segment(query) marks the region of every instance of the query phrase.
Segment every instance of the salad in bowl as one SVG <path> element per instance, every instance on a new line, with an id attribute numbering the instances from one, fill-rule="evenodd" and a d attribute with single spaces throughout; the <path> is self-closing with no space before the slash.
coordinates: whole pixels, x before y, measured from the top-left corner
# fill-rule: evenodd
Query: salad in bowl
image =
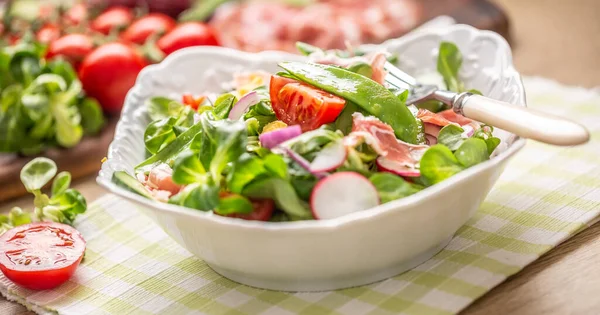
<path id="1" fill-rule="evenodd" d="M 367 284 L 394 276 L 429 259 L 447 244 L 455 232 L 474 214 L 510 159 L 524 144 L 524 139 L 455 114 L 440 103 L 405 104 L 410 92 L 389 88 L 381 66 L 387 61 L 428 83 L 436 82 L 454 91 L 480 90 L 485 96 L 514 104 L 525 105 L 524 88 L 512 64 L 508 44 L 497 34 L 459 25 L 440 29 L 427 29 L 381 45 L 343 51 L 322 51 L 306 45 L 299 46 L 308 56 L 277 52 L 248 53 L 220 47 L 203 47 L 183 50 L 142 71 L 134 88 L 130 91 L 108 153 L 97 182 L 111 192 L 134 203 L 164 229 L 167 234 L 217 272 L 237 282 L 268 289 L 291 291 L 323 291 Z"/>
<path id="2" fill-rule="evenodd" d="M 145 103 L 151 121 L 146 127 L 143 140 L 148 157 L 136 166 L 133 174 L 115 172 L 112 179 L 115 183 L 148 198 L 201 211 L 211 211 L 218 215 L 248 220 L 273 221 L 319 220 L 332 219 L 358 211 L 366 211 L 381 204 L 409 196 L 438 183 L 468 168 L 488 160 L 500 142 L 493 134 L 493 128 L 464 117 L 438 103 L 405 104 L 410 92 L 389 87 L 385 81 L 384 63 L 394 57 L 383 52 L 360 53 L 344 51 L 323 51 L 299 42 L 299 50 L 308 53 L 308 61 L 281 62 L 277 73 L 259 71 L 236 73 L 221 94 L 204 93 L 186 94 L 177 100 L 158 95 Z M 441 42 L 439 49 L 438 66 L 448 89 L 460 92 L 466 89 L 459 78 L 443 67 L 461 67 L 460 50 L 451 42 Z"/>

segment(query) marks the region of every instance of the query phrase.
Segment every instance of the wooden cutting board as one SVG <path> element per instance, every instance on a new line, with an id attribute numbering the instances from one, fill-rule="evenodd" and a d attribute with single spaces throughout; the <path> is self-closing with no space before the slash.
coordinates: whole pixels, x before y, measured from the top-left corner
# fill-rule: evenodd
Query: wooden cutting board
<path id="1" fill-rule="evenodd" d="M 94 137 L 86 137 L 75 147 L 71 149 L 67 149 L 53 148 L 40 155 L 50 158 L 56 162 L 59 171 L 67 171 L 71 172 L 72 178 L 75 179 L 90 175 L 99 171 L 102 158 L 105 157 L 108 147 L 113 138 L 115 128 L 118 117 L 113 117 L 108 120 L 107 124 L 99 135 Z M 20 180 L 20 169 L 34 157 L 23 157 L 15 156 L 13 157 L 2 157 L 0 160 L 0 202 L 21 196 L 27 193 Z"/>
<path id="2" fill-rule="evenodd" d="M 509 40 L 509 26 L 507 17 L 499 7 L 487 0 L 420 0 L 423 6 L 424 18 L 427 20 L 440 15 L 448 15 L 452 17 L 459 23 L 469 24 L 481 29 L 494 30 Z M 43 154 L 56 162 L 60 171 L 65 170 L 70 171 L 74 179 L 95 174 L 101 166 L 101 160 L 106 154 L 109 145 L 113 138 L 117 117 L 113 117 L 99 136 L 85 138 L 77 147 L 68 150 L 62 149 L 52 149 Z M 0 202 L 24 195 L 26 192 L 19 179 L 20 169 L 33 157 L 18 157 L 7 159 L 0 158 Z"/>

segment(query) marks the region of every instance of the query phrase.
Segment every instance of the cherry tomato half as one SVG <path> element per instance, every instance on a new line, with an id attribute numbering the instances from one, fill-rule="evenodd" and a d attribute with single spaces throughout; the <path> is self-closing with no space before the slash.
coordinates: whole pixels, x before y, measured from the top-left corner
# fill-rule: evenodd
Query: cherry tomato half
<path id="1" fill-rule="evenodd" d="M 168 55 L 182 48 L 207 45 L 218 46 L 219 44 L 213 30 L 205 24 L 197 22 L 188 22 L 179 25 L 158 40 L 157 45 L 159 49 Z"/>
<path id="2" fill-rule="evenodd" d="M 270 96 L 273 109 L 277 118 L 288 125 L 292 125 L 296 124 L 300 125 L 303 131 L 308 131 L 316 129 L 325 124 L 334 122 L 345 106 L 345 100 L 337 96 L 298 81 L 273 75 L 270 82 Z"/>
<path id="3" fill-rule="evenodd" d="M 146 64 L 143 58 L 131 47 L 122 43 L 109 43 L 99 47 L 86 56 L 81 65 L 79 71 L 79 77 L 82 83 L 84 89 L 89 96 L 97 99 L 106 113 L 118 113 L 121 109 L 127 92 L 132 88 L 139 73 Z"/>
<path id="4" fill-rule="evenodd" d="M 115 6 L 109 8 L 102 13 L 93 20 L 90 26 L 93 30 L 103 34 L 107 35 L 114 29 L 121 29 L 127 26 L 132 22 L 134 17 L 132 12 L 129 8 L 122 6 Z"/>
<path id="5" fill-rule="evenodd" d="M 165 34 L 175 28 L 176 22 L 173 18 L 161 13 L 151 13 L 132 23 L 122 34 L 122 38 L 126 41 L 138 44 L 144 44 L 149 37 L 155 34 Z"/>
<path id="6" fill-rule="evenodd" d="M 92 39 L 88 35 L 80 34 L 69 34 L 55 40 L 48 45 L 48 50 L 46 54 L 46 59 L 51 59 L 57 56 L 62 56 L 77 68 L 81 61 L 93 50 L 94 46 Z"/>
<path id="7" fill-rule="evenodd" d="M 6 232 L 0 236 L 0 269 L 5 276 L 19 286 L 34 290 L 42 290 L 54 288 L 67 281 L 75 271 L 83 257 L 86 245 L 85 241 L 79 232 L 71 226 L 53 222 L 37 222 L 16 227 Z"/>

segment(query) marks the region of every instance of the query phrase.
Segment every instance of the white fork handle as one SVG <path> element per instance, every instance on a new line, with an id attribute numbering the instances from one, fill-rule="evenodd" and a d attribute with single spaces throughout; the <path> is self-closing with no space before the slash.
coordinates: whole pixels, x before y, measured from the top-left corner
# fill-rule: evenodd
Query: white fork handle
<path id="1" fill-rule="evenodd" d="M 491 99 L 483 96 L 475 95 L 465 95 L 462 97 L 458 96 L 454 105 L 455 110 L 464 116 L 507 131 L 522 137 L 554 145 L 567 146 L 582 144 L 588 142 L 590 137 L 588 130 L 584 126 L 569 120 L 556 116 L 515 105 Z"/>

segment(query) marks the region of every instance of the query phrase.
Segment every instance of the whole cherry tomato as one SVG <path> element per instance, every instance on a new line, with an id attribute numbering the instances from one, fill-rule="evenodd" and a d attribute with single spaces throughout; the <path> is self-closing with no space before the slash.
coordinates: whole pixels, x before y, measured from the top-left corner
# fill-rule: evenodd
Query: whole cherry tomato
<path id="1" fill-rule="evenodd" d="M 107 9 L 93 20 L 91 24 L 91 28 L 95 31 L 107 35 L 114 29 L 121 29 L 129 25 L 133 21 L 134 17 L 132 12 L 129 8 L 121 6 L 116 6 Z"/>
<path id="2" fill-rule="evenodd" d="M 138 44 L 144 44 L 149 37 L 155 34 L 165 34 L 172 30 L 176 26 L 176 22 L 173 18 L 161 13 L 151 13 L 133 22 L 122 34 L 122 38 L 127 41 Z"/>
<path id="3" fill-rule="evenodd" d="M 188 22 L 179 25 L 171 31 L 159 39 L 157 43 L 159 49 L 167 55 L 168 55 L 180 49 L 193 46 L 199 46 L 206 45 L 217 46 L 219 43 L 212 29 L 205 24 L 198 22 Z"/>
<path id="4" fill-rule="evenodd" d="M 36 34 L 36 39 L 40 42 L 46 44 L 50 43 L 57 39 L 61 36 L 61 32 L 59 27 L 57 25 L 53 24 L 47 24 L 40 28 Z"/>
<path id="5" fill-rule="evenodd" d="M 58 56 L 62 56 L 77 68 L 81 61 L 93 50 L 94 46 L 92 39 L 88 35 L 80 34 L 68 34 L 57 39 L 50 43 L 46 56 L 47 59 L 51 59 Z"/>
<path id="6" fill-rule="evenodd" d="M 89 96 L 97 99 L 106 113 L 118 113 L 121 109 L 127 92 L 132 88 L 139 73 L 146 64 L 143 58 L 131 47 L 122 43 L 109 43 L 99 47 L 86 56 L 81 65 L 79 71 L 79 77 L 82 83 L 84 89 Z"/>
<path id="7" fill-rule="evenodd" d="M 78 25 L 86 20 L 88 16 L 88 10 L 87 6 L 83 3 L 77 3 L 69 8 L 63 15 L 63 20 L 65 24 L 73 26 Z"/>
<path id="8" fill-rule="evenodd" d="M 34 290 L 52 289 L 67 281 L 75 271 L 83 257 L 86 245 L 85 241 L 79 232 L 74 228 L 64 224 L 53 222 L 37 222 L 12 228 L 0 236 L 0 269 L 5 276 L 17 285 Z"/>

